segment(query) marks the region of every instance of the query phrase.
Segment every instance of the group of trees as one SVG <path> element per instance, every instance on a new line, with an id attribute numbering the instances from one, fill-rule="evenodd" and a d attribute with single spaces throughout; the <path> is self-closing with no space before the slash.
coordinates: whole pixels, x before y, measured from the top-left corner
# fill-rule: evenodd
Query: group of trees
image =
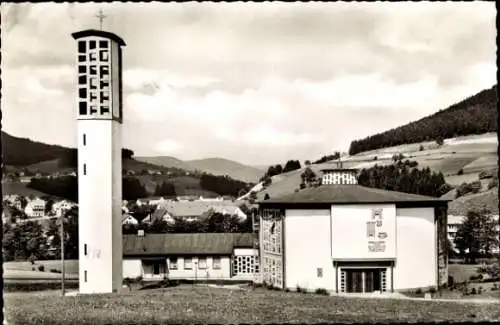
<path id="1" fill-rule="evenodd" d="M 439 197 L 451 190 L 451 186 L 445 182 L 443 174 L 439 172 L 431 172 L 430 168 L 418 169 L 418 162 L 406 160 L 405 161 L 399 160 L 394 164 L 386 166 L 380 166 L 376 165 L 368 169 L 362 169 L 358 178 L 358 183 L 364 186 L 408 193 Z"/>
<path id="2" fill-rule="evenodd" d="M 56 196 L 62 198 L 75 202 L 78 202 L 78 178 L 75 176 L 61 176 L 63 177 L 49 178 L 33 178 L 27 186 L 32 189 L 37 190 L 52 196 Z M 124 200 L 134 200 L 149 196 L 149 195 L 146 189 L 138 179 L 134 177 L 124 177 L 122 185 L 122 195 Z"/>
<path id="3" fill-rule="evenodd" d="M 173 222 L 169 222 L 157 219 L 152 221 L 151 223 L 139 223 L 139 225 L 127 224 L 123 226 L 123 234 L 136 234 L 139 229 L 143 229 L 147 233 L 246 233 L 252 231 L 252 220 L 250 216 L 244 220 L 241 220 L 238 216 L 218 213 L 208 213 L 210 214 L 197 220 L 187 221 L 186 219 L 178 217 L 173 217 Z"/>
<path id="4" fill-rule="evenodd" d="M 205 190 L 214 192 L 220 195 L 227 195 L 235 197 L 243 190 L 248 190 L 252 185 L 242 181 L 232 179 L 227 176 L 219 176 L 203 173 L 200 178 L 200 187 Z"/>
<path id="5" fill-rule="evenodd" d="M 3 257 L 5 261 L 16 260 L 60 258 L 60 245 L 61 241 L 60 232 L 59 219 L 51 219 L 45 234 L 42 226 L 39 222 L 29 221 L 18 223 L 5 223 L 3 229 Z M 78 208 L 73 208 L 64 214 L 65 254 L 65 258 L 74 259 L 78 259 Z"/>
<path id="6" fill-rule="evenodd" d="M 154 194 L 156 196 L 176 196 L 177 194 L 176 195 L 175 185 L 171 182 L 162 182 L 160 186 L 160 184 L 157 184 Z"/>
<path id="7" fill-rule="evenodd" d="M 282 164 L 278 164 L 270 166 L 264 175 L 260 180 L 261 181 L 262 181 L 267 178 L 284 173 L 295 170 L 300 169 L 301 167 L 300 161 L 296 160 L 288 160 L 283 168 Z"/>
<path id="8" fill-rule="evenodd" d="M 463 222 L 458 229 L 454 240 L 455 248 L 459 251 L 459 255 L 465 258 L 467 263 L 475 264 L 477 258 L 484 256 L 489 257 L 493 249 L 498 246 L 499 241 L 497 229 L 498 223 L 494 218 L 490 210 L 482 208 L 484 209 L 477 209 L 469 210 Z"/>
<path id="9" fill-rule="evenodd" d="M 78 197 L 78 181 L 76 176 L 61 176 L 63 177 L 51 178 L 32 178 L 30 182 L 27 187 L 47 194 L 53 196 L 64 198 L 77 203 Z"/>
<path id="10" fill-rule="evenodd" d="M 312 186 L 316 184 L 318 184 L 319 185 L 317 177 L 310 167 L 307 167 L 301 175 L 301 182 L 300 187 L 301 189 Z"/>
<path id="11" fill-rule="evenodd" d="M 419 120 L 394 129 L 367 137 L 361 140 L 355 140 L 350 144 L 349 154 L 353 155 L 361 152 L 410 143 L 416 143 L 426 141 L 437 141 L 442 143 L 441 139 L 472 134 L 479 134 L 489 132 L 497 132 L 497 87 L 496 84 L 493 88 L 484 90 L 477 94 L 434 114 Z"/>

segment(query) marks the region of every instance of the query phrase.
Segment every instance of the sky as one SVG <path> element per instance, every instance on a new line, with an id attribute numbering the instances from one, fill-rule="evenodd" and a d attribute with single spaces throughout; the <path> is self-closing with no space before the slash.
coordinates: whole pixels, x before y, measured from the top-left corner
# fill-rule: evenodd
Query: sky
<path id="1" fill-rule="evenodd" d="M 338 150 L 347 151 L 352 141 L 408 123 L 443 109 L 496 83 L 495 2 L 423 2 L 347 3 L 343 2 L 289 3 L 167 3 L 1 4 L 2 32 L 2 129 L 12 135 L 52 144 L 76 147 L 76 43 L 70 33 L 84 29 L 99 29 L 98 10 L 102 9 L 105 16 L 102 29 L 115 33 L 125 40 L 123 59 L 124 108 L 123 145 L 133 150 L 136 156 L 173 156 L 183 160 L 216 157 L 226 158 L 250 165 L 266 165 L 285 162 L 290 159 L 314 160 Z"/>

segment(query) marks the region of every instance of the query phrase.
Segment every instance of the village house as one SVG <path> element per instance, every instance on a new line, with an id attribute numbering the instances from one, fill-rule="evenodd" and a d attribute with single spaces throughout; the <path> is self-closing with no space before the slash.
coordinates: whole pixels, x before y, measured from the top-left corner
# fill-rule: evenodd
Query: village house
<path id="1" fill-rule="evenodd" d="M 43 217 L 45 214 L 46 201 L 42 199 L 38 198 L 35 198 L 27 203 L 25 210 L 25 214 L 30 218 L 34 218 Z"/>
<path id="2" fill-rule="evenodd" d="M 138 225 L 139 223 L 133 216 L 128 213 L 124 213 L 122 219 L 122 225 Z"/>
<path id="3" fill-rule="evenodd" d="M 173 222 L 175 217 L 180 217 L 187 220 L 195 220 L 211 213 L 219 213 L 239 216 L 240 220 L 245 220 L 248 216 L 240 209 L 240 205 L 244 204 L 244 201 L 168 201 L 158 204 L 157 209 L 147 221 L 161 220 L 169 222 Z"/>
<path id="4" fill-rule="evenodd" d="M 142 276 L 144 280 L 157 280 L 165 278 L 183 280 L 244 280 L 252 281 L 259 272 L 259 262 L 258 251 L 254 248 L 257 240 L 253 233 L 204 233 L 182 234 L 145 234 L 141 232 L 137 235 L 123 235 L 123 278 L 134 278 Z"/>
<path id="5" fill-rule="evenodd" d="M 76 203 L 71 202 L 67 200 L 61 200 L 53 203 L 52 207 L 52 211 L 56 216 L 60 216 L 64 214 L 67 211 L 76 206 Z"/>
<path id="6" fill-rule="evenodd" d="M 447 282 L 447 233 L 446 228 L 447 200 L 424 196 L 365 187 L 357 184 L 357 170 L 338 168 L 323 171 L 322 185 L 301 190 L 295 193 L 258 202 L 260 207 L 260 243 L 261 265 L 263 281 L 275 287 L 293 290 L 298 287 L 311 291 L 325 289 L 330 292 L 347 293 L 385 292 L 418 288 L 437 287 Z"/>

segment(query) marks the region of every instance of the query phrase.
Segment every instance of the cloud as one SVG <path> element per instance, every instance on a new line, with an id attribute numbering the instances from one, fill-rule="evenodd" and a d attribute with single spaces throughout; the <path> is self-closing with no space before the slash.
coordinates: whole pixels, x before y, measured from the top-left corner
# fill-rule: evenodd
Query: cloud
<path id="1" fill-rule="evenodd" d="M 106 16 L 104 27 L 123 37 L 128 45 L 124 49 L 124 145 L 135 151 L 137 155 L 173 154 L 182 159 L 218 156 L 253 164 L 264 164 L 292 159 L 314 159 L 338 149 L 346 150 L 352 140 L 392 128 L 433 113 L 496 83 L 496 33 L 494 4 L 484 2 L 462 3 L 277 3 L 141 3 L 65 4 L 46 3 L 2 6 L 2 19 L 9 27 L 2 30 L 2 76 L 6 81 L 2 89 L 3 126 L 7 132 L 45 142 L 75 145 L 75 43 L 70 33 L 82 29 L 98 27 L 97 9 L 102 8 Z"/>
<path id="2" fill-rule="evenodd" d="M 155 145 L 154 148 L 158 153 L 163 154 L 169 154 L 176 153 L 183 147 L 182 144 L 171 139 L 165 139 Z"/>

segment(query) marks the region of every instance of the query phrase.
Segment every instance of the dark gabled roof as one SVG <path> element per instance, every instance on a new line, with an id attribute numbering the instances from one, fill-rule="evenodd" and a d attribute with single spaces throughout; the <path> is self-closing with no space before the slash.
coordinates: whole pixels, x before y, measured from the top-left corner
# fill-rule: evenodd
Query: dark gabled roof
<path id="1" fill-rule="evenodd" d="M 231 255 L 234 248 L 252 248 L 254 243 L 254 234 L 250 233 L 197 233 L 175 234 L 168 233 L 166 234 L 145 234 L 144 236 L 128 235 L 123 235 L 123 256 L 151 255 L 194 255 L 198 254 L 202 255 L 206 254 L 221 255 Z"/>
<path id="2" fill-rule="evenodd" d="M 449 200 L 426 196 L 366 187 L 359 185 L 321 185 L 321 186 L 304 189 L 294 193 L 258 202 L 261 205 L 276 205 L 315 204 L 362 204 L 385 203 L 425 203 L 431 205 L 442 205 L 449 201 Z"/>
<path id="3" fill-rule="evenodd" d="M 124 46 L 126 45 L 123 39 L 117 35 L 113 33 L 105 31 L 92 29 L 88 29 L 86 30 L 81 31 L 73 33 L 72 32 L 72 36 L 75 40 L 81 38 L 91 36 L 95 36 L 107 38 L 116 41 L 120 46 Z"/>

